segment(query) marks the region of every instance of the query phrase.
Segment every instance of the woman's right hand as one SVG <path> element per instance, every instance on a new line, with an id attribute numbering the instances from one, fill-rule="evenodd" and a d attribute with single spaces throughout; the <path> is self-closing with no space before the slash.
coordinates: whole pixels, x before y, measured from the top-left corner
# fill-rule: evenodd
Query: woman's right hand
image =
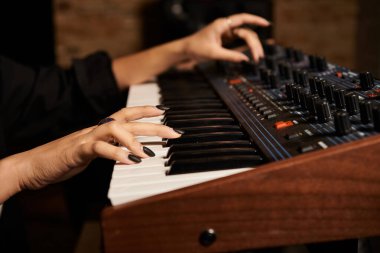
<path id="1" fill-rule="evenodd" d="M 177 138 L 181 136 L 177 131 L 167 126 L 150 123 L 129 122 L 131 121 L 146 117 L 152 117 L 161 115 L 164 111 L 152 106 L 145 106 L 143 107 L 135 107 L 123 109 L 111 116 L 114 120 L 101 125 L 91 127 L 78 131 L 59 139 L 25 152 L 8 157 L 0 161 L 0 181 L 2 186 L 0 190 L 0 203 L 13 194 L 23 189 L 38 189 L 50 184 L 67 179 L 83 171 L 92 160 L 99 157 L 115 160 L 127 164 L 133 164 L 140 161 L 140 159 L 148 157 L 153 154 L 142 147 L 144 146 L 135 139 L 136 136 L 159 136 L 165 138 Z M 115 146 L 114 142 L 118 142 L 121 146 Z M 122 146 L 127 147 L 127 150 L 121 147 Z"/>

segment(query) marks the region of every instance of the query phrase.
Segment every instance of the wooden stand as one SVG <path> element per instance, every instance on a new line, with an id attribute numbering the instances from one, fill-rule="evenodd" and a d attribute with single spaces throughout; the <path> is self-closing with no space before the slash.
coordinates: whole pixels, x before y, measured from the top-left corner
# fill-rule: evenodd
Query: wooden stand
<path id="1" fill-rule="evenodd" d="M 120 206 L 106 208 L 102 215 L 102 228 L 106 253 L 123 252 L 182 252 L 226 252 L 247 249 L 290 245 L 380 235 L 380 135 L 358 141 L 306 154 L 290 159 L 261 166 L 254 170 L 148 198 Z M 210 228 L 215 231 L 216 239 L 210 246 L 202 246 L 199 241 L 201 233 Z"/>

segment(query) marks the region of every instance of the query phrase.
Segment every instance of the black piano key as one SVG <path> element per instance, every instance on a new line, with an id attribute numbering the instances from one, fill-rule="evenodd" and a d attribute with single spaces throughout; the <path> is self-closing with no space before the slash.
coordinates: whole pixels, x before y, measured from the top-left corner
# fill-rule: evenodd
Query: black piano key
<path id="1" fill-rule="evenodd" d="M 187 151 L 204 149 L 219 148 L 223 148 L 221 147 L 227 148 L 234 147 L 239 148 L 250 147 L 254 147 L 252 143 L 248 140 L 231 140 L 227 141 L 214 141 L 210 142 L 192 143 L 182 143 L 173 145 L 169 148 L 168 152 L 168 156 L 170 156 L 173 152 L 182 151 Z"/>
<path id="2" fill-rule="evenodd" d="M 200 104 L 204 104 L 217 103 L 221 103 L 220 99 L 203 99 L 179 98 L 180 99 L 171 100 L 167 100 L 165 105 L 169 107 L 171 106 L 175 106 L 181 104 L 195 104 L 193 103 Z"/>
<path id="3" fill-rule="evenodd" d="M 173 139 L 168 139 L 165 145 L 165 146 L 169 147 L 175 144 L 190 143 L 204 142 L 217 141 L 239 140 L 243 140 L 247 138 L 246 137 L 243 133 L 239 131 L 240 132 L 219 132 L 211 133 L 191 134 L 187 135 L 185 134 L 179 138 Z"/>
<path id="4" fill-rule="evenodd" d="M 165 112 L 165 116 L 163 117 L 166 117 L 170 115 L 184 115 L 202 113 L 220 113 L 227 112 L 229 111 L 225 108 L 217 108 L 219 109 L 212 108 L 208 108 L 196 109 L 190 108 L 192 109 L 175 110 L 169 110 Z"/>
<path id="5" fill-rule="evenodd" d="M 185 110 L 198 109 L 211 108 L 216 109 L 221 108 L 225 108 L 225 106 L 223 104 L 219 103 L 214 103 L 210 104 L 188 104 L 180 105 L 173 107 L 171 107 L 170 111 L 178 111 Z M 163 104 L 165 104 L 164 102 Z"/>
<path id="6" fill-rule="evenodd" d="M 209 118 L 216 117 L 232 117 L 231 113 L 223 112 L 221 113 L 207 113 L 182 115 L 173 115 L 165 117 L 163 122 L 165 123 L 168 121 L 174 120 L 193 119 Z"/>
<path id="7" fill-rule="evenodd" d="M 176 120 L 172 120 L 167 122 L 167 125 L 174 128 L 188 127 L 197 126 L 218 125 L 230 125 L 235 123 L 234 119 L 230 117 L 218 117 L 220 118 L 215 117 L 215 118 L 194 119 Z"/>
<path id="8" fill-rule="evenodd" d="M 204 158 L 211 157 L 216 157 L 232 155 L 257 155 L 257 150 L 250 147 L 246 148 L 226 148 L 222 147 L 224 148 L 203 149 L 199 150 L 183 151 L 176 152 L 170 155 L 170 156 L 167 162 L 166 161 L 166 166 L 171 166 L 174 161 L 178 161 L 182 159 Z"/>
<path id="9" fill-rule="evenodd" d="M 183 160 L 174 161 L 172 165 L 167 172 L 168 175 L 172 175 L 188 173 L 201 172 L 211 171 L 218 170 L 239 168 L 243 168 L 256 166 L 261 164 L 265 161 L 261 156 L 257 155 L 249 155 L 245 156 L 241 155 L 232 155 L 228 156 L 220 157 L 202 158 L 198 158 Z"/>
<path id="10" fill-rule="evenodd" d="M 212 126 L 208 126 L 188 127 L 182 127 L 181 130 L 182 130 L 187 134 L 205 133 L 220 132 L 227 132 L 231 131 L 232 132 L 241 131 L 241 128 L 237 125 L 213 125 Z"/>

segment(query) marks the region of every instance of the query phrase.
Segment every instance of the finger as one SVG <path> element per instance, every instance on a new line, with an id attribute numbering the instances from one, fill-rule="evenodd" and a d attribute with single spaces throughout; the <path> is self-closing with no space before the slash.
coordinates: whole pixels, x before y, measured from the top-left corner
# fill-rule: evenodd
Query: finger
<path id="1" fill-rule="evenodd" d="M 215 47 L 213 50 L 213 51 L 210 56 L 210 58 L 216 60 L 220 60 L 236 62 L 249 61 L 249 58 L 244 54 L 243 53 L 232 50 L 227 49 L 222 47 Z"/>
<path id="2" fill-rule="evenodd" d="M 270 22 L 264 18 L 254 15 L 246 13 L 240 13 L 242 14 L 237 14 L 229 16 L 228 18 L 230 21 L 230 25 L 229 25 L 231 29 L 234 28 L 238 27 L 244 24 L 250 24 L 254 25 L 263 26 L 265 27 L 270 25 Z"/>
<path id="3" fill-rule="evenodd" d="M 134 107 L 124 108 L 115 113 L 110 116 L 116 120 L 120 121 L 125 122 L 136 120 L 146 117 L 154 117 L 159 116 L 163 114 L 166 108 L 162 106 L 136 106 L 138 107 Z"/>
<path id="4" fill-rule="evenodd" d="M 181 136 L 182 135 L 175 130 L 174 129 L 167 126 L 151 123 L 150 123 L 131 122 L 124 125 L 125 129 L 134 135 L 149 136 L 159 136 L 163 138 L 177 138 Z"/>
<path id="5" fill-rule="evenodd" d="M 100 157 L 112 160 L 119 161 L 126 164 L 134 164 L 139 162 L 139 160 L 135 158 L 136 156 L 125 150 L 120 147 L 117 147 L 103 141 L 96 141 L 91 143 L 85 144 L 87 145 L 86 149 L 87 149 L 93 154 Z"/>
<path id="6" fill-rule="evenodd" d="M 260 59 L 264 57 L 264 51 L 260 41 L 256 33 L 253 31 L 249 29 L 241 28 L 237 28 L 233 30 L 234 34 L 245 41 L 250 49 L 253 58 L 256 63 L 258 63 Z"/>

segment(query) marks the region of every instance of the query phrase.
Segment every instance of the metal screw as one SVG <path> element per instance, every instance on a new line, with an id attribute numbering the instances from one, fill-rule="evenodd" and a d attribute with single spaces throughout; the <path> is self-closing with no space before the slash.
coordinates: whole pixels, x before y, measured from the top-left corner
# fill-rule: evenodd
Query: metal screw
<path id="1" fill-rule="evenodd" d="M 206 247 L 212 245 L 216 240 L 216 234 L 214 230 L 215 229 L 210 228 L 200 233 L 199 240 L 199 241 L 201 245 Z"/>

